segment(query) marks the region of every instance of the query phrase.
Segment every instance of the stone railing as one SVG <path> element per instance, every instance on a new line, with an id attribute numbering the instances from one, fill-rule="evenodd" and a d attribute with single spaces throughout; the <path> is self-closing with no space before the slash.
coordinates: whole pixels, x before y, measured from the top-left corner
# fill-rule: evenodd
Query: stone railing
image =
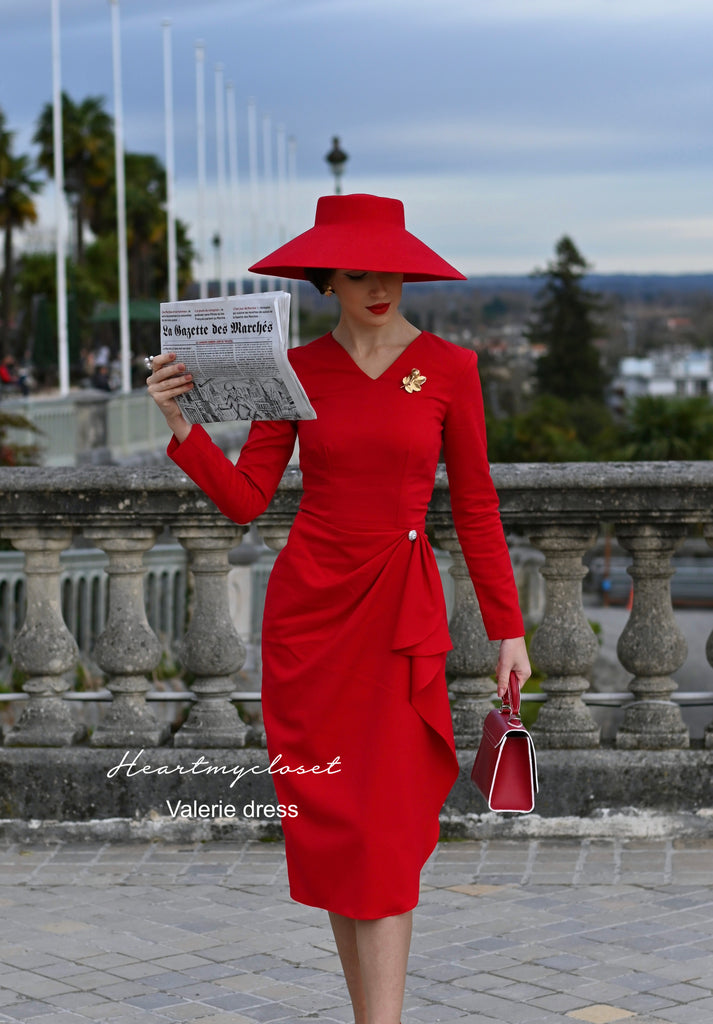
<path id="1" fill-rule="evenodd" d="M 10 440 L 23 445 L 37 445 L 40 451 L 38 462 L 47 467 L 123 464 L 151 464 L 162 458 L 166 443 L 166 425 L 163 417 L 155 403 L 147 401 L 145 389 L 139 389 L 127 394 L 102 392 L 89 388 L 75 391 L 67 397 L 48 396 L 9 397 L 2 401 L 2 411 L 21 415 L 37 429 L 38 434 L 26 428 L 8 428 Z M 233 421 L 206 425 L 209 433 L 236 454 L 247 433 L 247 424 Z"/>
<path id="2" fill-rule="evenodd" d="M 11 646 L 14 667 L 26 675 L 22 708 L 3 738 L 4 747 L 167 748 L 235 749 L 245 745 L 247 730 L 235 706 L 236 677 L 246 654 L 229 615 L 227 593 L 228 553 L 239 544 L 246 528 L 231 523 L 174 467 L 130 470 L 109 467 L 92 469 L 0 469 L 0 534 L 25 555 L 27 615 Z M 631 676 L 630 697 L 613 748 L 621 752 L 684 750 L 691 743 L 676 700 L 673 676 L 686 658 L 686 644 L 673 613 L 670 596 L 671 557 L 689 532 L 700 532 L 713 547 L 713 463 L 502 465 L 493 469 L 507 532 L 527 537 L 544 557 L 545 609 L 532 643 L 533 660 L 544 675 L 544 700 L 533 730 L 538 750 L 580 751 L 573 764 L 587 751 L 600 747 L 600 733 L 585 698 L 597 644 L 582 604 L 583 558 L 605 525 L 631 557 L 634 603 L 617 647 L 620 662 Z M 496 646 L 487 640 L 453 527 L 445 469 L 440 466 L 427 522 L 436 546 L 451 552 L 454 601 L 450 627 L 454 648 L 447 661 L 457 744 L 466 751 L 478 745 L 482 718 L 493 705 Z M 149 702 L 150 677 L 161 657 L 161 644 L 147 622 L 142 590 L 146 556 L 167 528 L 185 549 L 193 582 L 190 619 L 180 649 L 181 663 L 192 679 L 189 714 L 174 734 L 156 720 Z M 96 729 L 87 737 L 68 696 L 70 675 L 78 659 L 77 645 L 61 616 L 60 555 L 80 534 L 107 554 L 109 606 L 105 629 L 97 639 L 92 657 L 104 673 L 112 702 Z M 279 551 L 285 542 L 301 496 L 300 472 L 288 469 L 269 509 L 257 524 L 267 546 Z M 702 747 L 713 748 L 713 729 L 708 725 Z M 707 642 L 707 659 L 713 666 L 713 632 Z M 703 689 L 713 692 L 713 671 Z"/>
<path id="3" fill-rule="evenodd" d="M 61 699 L 78 653 L 60 612 L 59 555 L 78 534 L 96 544 L 108 556 L 109 618 L 96 644 L 93 657 L 106 674 L 114 705 L 105 725 L 90 738 L 93 745 L 160 744 L 167 738 L 153 726 L 144 698 L 162 649 L 146 620 L 142 592 L 146 553 L 154 547 L 161 532 L 168 527 L 187 552 L 195 583 L 194 610 L 182 647 L 183 667 L 194 674 L 195 707 L 174 740 L 177 744 L 223 746 L 243 742 L 244 730 L 228 697 L 234 688 L 231 676 L 242 667 L 243 651 L 228 615 L 225 582 L 228 552 L 238 544 L 245 529 L 229 522 L 175 469 L 149 470 L 0 470 L 0 531 L 25 557 L 28 616 L 12 647 L 14 666 L 30 676 L 24 688 L 30 699 L 16 727 L 4 738 L 7 744 L 61 745 L 79 740 L 66 702 Z M 533 642 L 533 660 L 547 676 L 542 686 L 547 698 L 535 727 L 540 747 L 590 748 L 599 745 L 599 733 L 582 698 L 597 649 L 582 604 L 583 557 L 594 542 L 602 524 L 608 524 L 632 559 L 633 607 L 617 649 L 621 663 L 633 676 L 630 687 L 633 698 L 615 742 L 622 748 L 682 748 L 690 742 L 677 705 L 670 699 L 677 687 L 671 677 L 686 659 L 686 647 L 670 602 L 671 556 L 690 530 L 698 527 L 713 546 L 713 463 L 636 464 L 512 465 L 493 468 L 507 530 L 525 535 L 544 555 L 546 610 Z M 454 715 L 460 745 L 474 746 L 482 717 L 492 701 L 495 646 L 487 640 L 452 523 L 446 477 L 440 470 L 428 519 L 436 545 L 452 553 L 455 600 L 450 625 L 454 648 L 449 657 Z M 268 511 L 258 523 L 266 544 L 277 550 L 285 543 L 300 497 L 300 473 L 289 469 Z M 706 653 L 713 662 L 713 632 Z M 713 746 L 713 731 L 708 730 L 706 743 Z"/>

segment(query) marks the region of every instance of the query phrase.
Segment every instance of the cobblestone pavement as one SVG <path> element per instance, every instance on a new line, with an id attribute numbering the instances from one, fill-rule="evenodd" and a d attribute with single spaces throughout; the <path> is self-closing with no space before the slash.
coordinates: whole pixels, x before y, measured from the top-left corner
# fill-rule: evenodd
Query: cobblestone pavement
<path id="1" fill-rule="evenodd" d="M 0 843 L 0 1021 L 50 1024 L 196 1022 L 222 1024 L 313 1020 L 349 1023 L 352 1018 L 325 912 L 293 903 L 288 896 L 282 844 L 248 840 L 201 843 Z M 713 841 L 468 841 L 440 843 L 424 870 L 422 898 L 416 913 L 403 1023 L 466 1021 L 519 1024 L 550 1022 L 709 1024 L 713 1019 Z"/>

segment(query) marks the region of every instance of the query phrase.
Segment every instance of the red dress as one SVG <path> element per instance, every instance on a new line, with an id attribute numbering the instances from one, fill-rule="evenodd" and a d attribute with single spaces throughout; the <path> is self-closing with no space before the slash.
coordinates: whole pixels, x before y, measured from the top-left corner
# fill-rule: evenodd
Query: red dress
<path id="1" fill-rule="evenodd" d="M 273 774 L 279 803 L 298 807 L 297 816 L 282 819 L 291 894 L 295 900 L 358 919 L 401 914 L 417 905 L 420 871 L 439 837 L 439 812 L 458 773 L 445 675 L 445 656 L 451 646 L 439 571 L 423 527 L 437 463 L 443 445 L 455 523 L 490 639 L 520 636 L 524 633 L 512 571 L 487 458 L 481 391 L 474 354 L 426 332 L 420 334 L 376 380 L 364 373 L 330 333 L 288 355 L 317 413 L 316 421 L 254 423 L 235 467 L 196 425 L 181 445 L 173 438 L 168 453 L 230 519 L 246 524 L 265 510 L 281 478 L 298 435 L 304 494 L 286 546 L 278 555 L 269 582 L 264 612 L 262 702 L 269 757 L 290 768 L 333 765 L 329 772 Z M 414 367 L 427 379 L 419 392 L 408 393 L 400 384 Z"/>

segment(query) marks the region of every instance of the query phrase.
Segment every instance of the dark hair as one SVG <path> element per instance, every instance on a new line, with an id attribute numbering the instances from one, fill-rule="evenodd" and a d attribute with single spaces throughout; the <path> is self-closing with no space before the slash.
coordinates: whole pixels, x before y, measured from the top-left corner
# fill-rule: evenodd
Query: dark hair
<path id="1" fill-rule="evenodd" d="M 314 285 L 321 294 L 324 294 L 326 288 L 332 275 L 334 274 L 334 269 L 326 268 L 304 268 L 305 278 Z"/>

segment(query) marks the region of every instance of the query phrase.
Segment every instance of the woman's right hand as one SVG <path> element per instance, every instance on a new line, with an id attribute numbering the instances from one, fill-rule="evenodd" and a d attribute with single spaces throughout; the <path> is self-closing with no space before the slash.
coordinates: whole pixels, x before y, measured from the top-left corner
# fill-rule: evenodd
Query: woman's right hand
<path id="1" fill-rule="evenodd" d="M 169 427 L 179 442 L 183 442 L 190 432 L 191 424 L 186 421 L 176 401 L 176 397 L 191 390 L 194 387 L 191 374 L 186 372 L 185 364 L 176 362 L 176 354 L 172 352 L 158 354 L 153 358 L 152 373 L 147 379 L 148 393 L 158 406 L 165 418 Z"/>

